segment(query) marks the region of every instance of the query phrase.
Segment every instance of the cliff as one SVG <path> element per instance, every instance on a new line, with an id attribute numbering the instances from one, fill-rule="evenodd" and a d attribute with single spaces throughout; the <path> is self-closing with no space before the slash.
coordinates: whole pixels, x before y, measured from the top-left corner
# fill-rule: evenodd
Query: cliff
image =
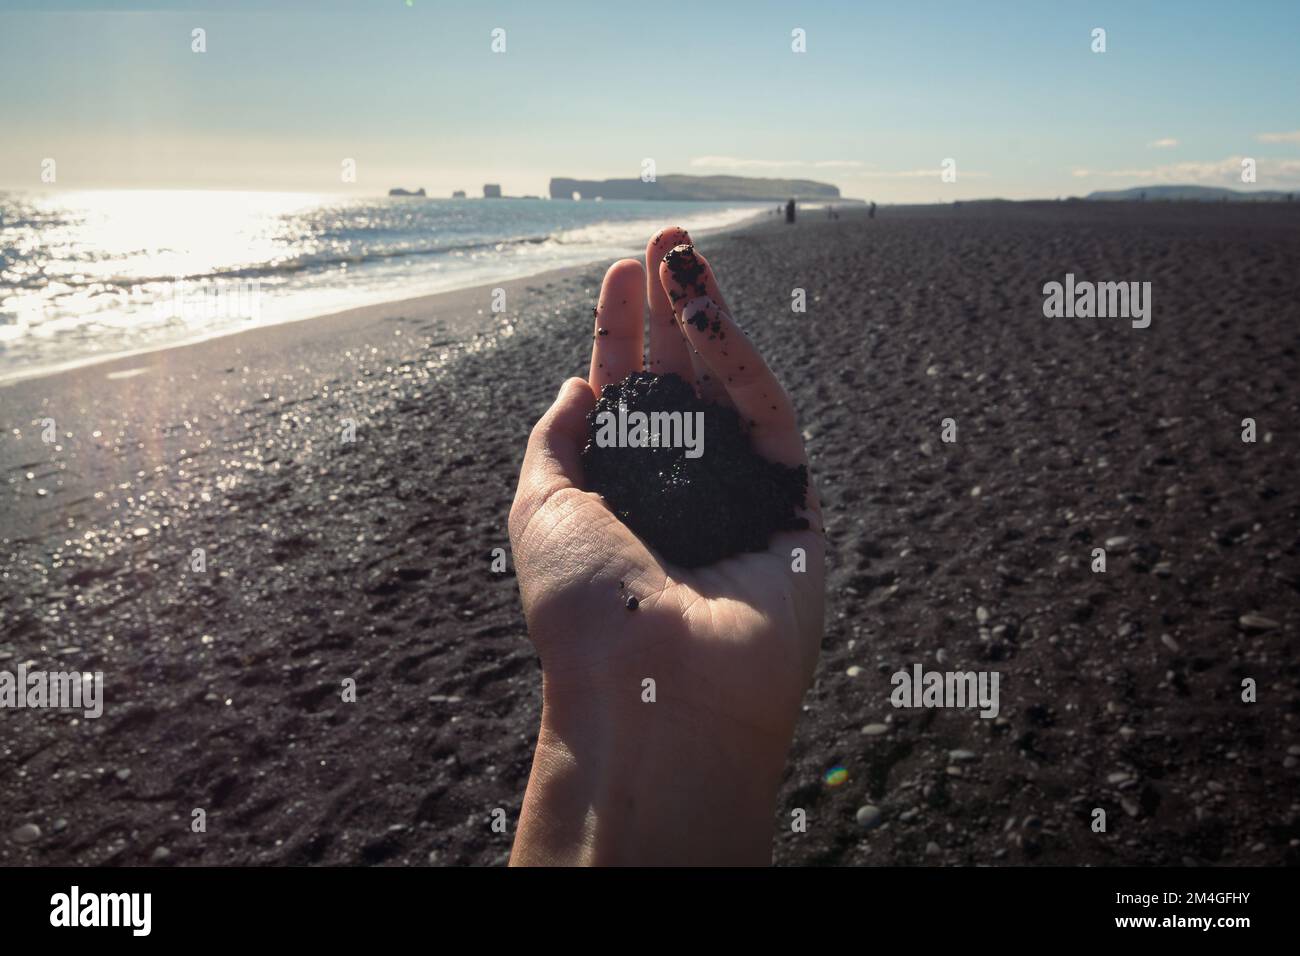
<path id="1" fill-rule="evenodd" d="M 1246 191 L 1220 187 L 1208 187 L 1192 185 L 1154 185 L 1111 191 L 1095 191 L 1083 198 L 1093 201 L 1132 201 L 1145 199 L 1155 201 L 1289 201 L 1293 193 L 1271 190 Z"/>

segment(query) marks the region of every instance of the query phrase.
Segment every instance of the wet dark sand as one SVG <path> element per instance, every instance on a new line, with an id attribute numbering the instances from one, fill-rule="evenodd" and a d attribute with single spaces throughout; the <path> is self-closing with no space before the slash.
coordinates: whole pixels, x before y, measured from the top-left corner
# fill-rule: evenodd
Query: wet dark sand
<path id="1" fill-rule="evenodd" d="M 1300 211 L 1284 205 L 1040 204 L 902 208 L 764 226 L 702 243 L 737 314 L 794 395 L 830 535 L 827 624 L 817 682 L 807 697 L 772 833 L 778 864 L 1299 863 L 1297 668 L 1293 643 L 1300 622 L 1297 457 Z M 380 307 L 132 358 L 0 388 L 0 664 L 104 671 L 107 703 L 100 721 L 54 712 L 0 710 L 0 864 L 492 864 L 505 862 L 511 837 L 491 832 L 492 809 L 518 814 L 539 714 L 540 677 L 524 632 L 513 575 L 491 573 L 492 549 L 507 548 L 506 517 L 527 432 L 566 375 L 583 374 L 590 350 L 590 317 L 603 265 L 508 284 L 508 336 L 484 289 Z M 999 670 L 1001 717 L 889 707 L 890 673 L 919 662 L 931 669 Z M 1118 319 L 1043 319 L 1041 287 L 1069 271 L 1083 278 L 1152 281 L 1155 318 L 1145 331 Z M 1090 572 L 1091 550 L 1114 537 L 1106 575 Z M 882 825 L 864 831 L 854 815 L 866 803 L 882 810 Z M 15 843 L 11 831 L 30 822 L 42 830 L 35 842 Z M 40 442 L 44 417 L 56 419 L 59 447 Z M 790 312 L 792 288 L 807 289 L 808 314 Z M 1277 628 L 1244 630 L 1244 614 L 1269 617 Z M 1258 681 L 1258 704 L 1239 700 L 1244 677 Z M 1258 443 L 1239 440 L 1245 416 L 1258 420 Z M 808 811 L 808 833 L 790 832 L 794 807 Z M 1107 809 L 1107 833 L 1090 831 L 1093 807 Z M 958 422 L 957 444 L 938 440 L 946 417 Z M 190 571 L 191 549 L 206 549 L 207 571 Z M 193 809 L 207 811 L 207 833 L 191 832 Z M 849 775 L 836 789 L 822 779 L 837 764 Z M 356 443 L 339 441 L 345 418 L 356 420 Z M 342 701 L 344 679 L 356 680 L 357 703 Z"/>

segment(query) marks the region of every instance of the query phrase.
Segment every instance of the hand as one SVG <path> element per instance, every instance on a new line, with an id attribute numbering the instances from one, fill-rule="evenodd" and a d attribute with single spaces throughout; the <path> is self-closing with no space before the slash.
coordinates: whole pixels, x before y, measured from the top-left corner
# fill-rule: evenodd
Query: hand
<path id="1" fill-rule="evenodd" d="M 670 250 L 691 240 L 675 227 L 655 235 L 646 249 L 647 272 L 635 259 L 616 262 L 605 276 L 600 296 L 589 378 L 568 380 L 531 435 L 509 521 L 513 551 L 529 632 L 543 664 L 543 718 L 511 863 L 769 863 L 775 799 L 802 699 L 816 666 L 823 625 L 824 544 L 819 504 L 810 480 L 806 512 L 811 530 L 775 534 L 767 549 L 691 570 L 665 564 L 592 493 L 584 491 L 580 455 L 587 438 L 587 416 L 601 387 L 642 368 L 646 291 L 650 313 L 649 371 L 681 374 L 707 398 L 732 404 L 750 425 L 756 451 L 788 466 L 807 463 L 789 397 L 731 316 L 707 261 L 698 279 L 683 289 L 662 261 Z M 806 571 L 792 571 L 796 547 L 806 554 Z M 655 702 L 642 700 L 647 677 L 655 683 Z M 702 330 L 691 323 L 701 313 L 711 320 Z M 635 612 L 624 606 L 628 595 L 638 598 Z M 715 318 L 727 335 L 711 335 Z"/>

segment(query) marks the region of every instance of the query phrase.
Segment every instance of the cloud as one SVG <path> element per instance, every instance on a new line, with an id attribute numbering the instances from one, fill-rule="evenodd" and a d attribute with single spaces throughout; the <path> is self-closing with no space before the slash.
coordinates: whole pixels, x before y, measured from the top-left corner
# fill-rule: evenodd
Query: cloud
<path id="1" fill-rule="evenodd" d="M 775 168 L 792 165 L 790 161 L 785 161 L 754 159 L 747 159 L 725 156 L 710 155 L 693 158 L 690 162 L 691 167 L 718 168 Z"/>
<path id="2" fill-rule="evenodd" d="M 894 171 L 864 171 L 859 175 L 869 178 L 895 178 L 899 179 L 916 178 L 940 178 L 943 172 L 942 168 L 938 167 Z M 988 176 L 988 172 L 966 170 L 959 167 L 956 171 L 958 179 L 967 178 L 984 178 Z"/>
<path id="3" fill-rule="evenodd" d="M 691 158 L 690 165 L 697 168 L 783 168 L 803 166 L 814 168 L 856 168 L 866 164 L 856 160 L 832 160 L 814 161 L 792 160 L 754 159 L 715 155 L 708 155 Z"/>
<path id="4" fill-rule="evenodd" d="M 1300 143 L 1300 130 L 1286 132 L 1273 132 L 1257 134 L 1256 138 L 1259 142 L 1266 143 Z"/>
<path id="5" fill-rule="evenodd" d="M 1179 146 L 1179 141 L 1175 138 L 1169 137 L 1165 137 L 1152 142 L 1148 145 L 1153 148 L 1172 148 Z"/>
<path id="6" fill-rule="evenodd" d="M 939 167 L 894 171 L 866 171 L 862 175 L 869 178 L 937 178 L 943 173 Z"/>
<path id="7" fill-rule="evenodd" d="M 1243 156 L 1231 156 L 1219 161 L 1192 161 L 1158 165 L 1150 167 L 1113 170 L 1100 170 L 1084 168 L 1073 168 L 1070 174 L 1076 178 L 1102 177 L 1144 181 L 1150 184 L 1202 184 L 1240 187 Z M 1261 159 L 1256 161 L 1257 185 L 1265 186 L 1300 180 L 1300 160 L 1275 160 Z"/>
<path id="8" fill-rule="evenodd" d="M 689 165 L 696 168 L 729 169 L 771 169 L 801 167 L 813 169 L 843 169 L 855 171 L 853 178 L 887 179 L 940 178 L 942 171 L 941 167 L 925 168 L 891 171 L 871 169 L 866 163 L 856 160 L 824 160 L 818 161 L 754 159 L 714 155 L 691 158 Z M 971 171 L 958 168 L 959 178 L 986 178 L 990 174 L 980 171 Z"/>

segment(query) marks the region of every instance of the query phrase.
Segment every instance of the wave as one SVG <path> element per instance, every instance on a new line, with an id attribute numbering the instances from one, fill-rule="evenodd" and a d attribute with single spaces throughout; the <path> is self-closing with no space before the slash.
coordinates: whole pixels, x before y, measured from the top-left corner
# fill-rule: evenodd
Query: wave
<path id="1" fill-rule="evenodd" d="M 431 200 L 415 205 L 360 199 L 306 206 L 297 195 L 268 200 L 264 196 L 165 194 L 145 198 L 125 194 L 79 195 L 24 205 L 0 196 L 0 380 L 68 362 L 160 347 L 247 328 L 250 320 L 196 307 L 230 294 L 220 283 L 257 284 L 257 324 L 275 324 L 338 310 L 538 274 L 548 270 L 638 253 L 655 230 L 673 221 L 697 236 L 733 226 L 767 211 L 767 206 L 633 201 L 594 203 L 540 201 L 453 203 Z M 195 309 L 175 308 L 181 289 L 197 303 Z"/>
<path id="2" fill-rule="evenodd" d="M 491 250 L 500 252 L 512 247 L 529 246 L 562 241 L 553 236 L 536 236 L 462 243 L 434 247 L 373 250 L 364 253 L 302 256 L 282 263 L 264 263 L 185 274 L 172 274 L 152 276 L 126 275 L 93 276 L 36 274 L 26 278 L 8 279 L 7 284 L 17 288 L 43 288 L 54 282 L 74 288 L 100 285 L 128 287 L 132 286 L 225 279 L 249 279 L 295 274 L 316 270 L 324 271 L 341 266 L 361 266 L 371 263 L 407 257 L 422 257 Z M 0 275 L 9 258 L 0 253 Z"/>

